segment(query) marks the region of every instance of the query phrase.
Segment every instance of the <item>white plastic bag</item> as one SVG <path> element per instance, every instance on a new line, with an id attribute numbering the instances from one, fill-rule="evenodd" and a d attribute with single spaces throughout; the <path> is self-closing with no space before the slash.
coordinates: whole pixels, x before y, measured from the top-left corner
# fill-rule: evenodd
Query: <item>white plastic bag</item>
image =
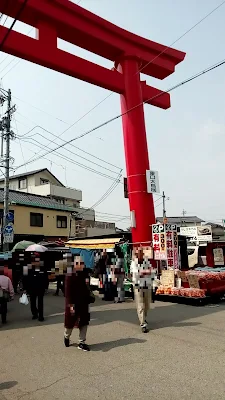
<path id="1" fill-rule="evenodd" d="M 27 296 L 24 292 L 23 294 L 19 299 L 19 303 L 24 305 L 28 305 L 29 303 L 29 301 Z"/>

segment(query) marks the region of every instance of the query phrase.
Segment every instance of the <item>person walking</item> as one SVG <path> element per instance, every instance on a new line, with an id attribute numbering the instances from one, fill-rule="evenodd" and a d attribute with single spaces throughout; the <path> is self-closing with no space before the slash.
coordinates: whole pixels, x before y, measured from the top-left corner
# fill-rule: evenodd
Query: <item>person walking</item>
<path id="1" fill-rule="evenodd" d="M 54 294 L 55 296 L 59 296 L 59 291 L 61 290 L 64 296 L 65 294 L 65 275 L 58 275 L 56 278 L 57 287 L 56 288 L 56 292 Z"/>
<path id="2" fill-rule="evenodd" d="M 32 316 L 33 320 L 37 319 L 41 322 L 44 321 L 44 297 L 45 291 L 48 286 L 48 274 L 39 258 L 38 259 L 36 255 L 35 262 L 32 263 L 31 268 L 27 267 L 24 267 L 23 280 L 23 285 L 24 293 L 28 294 L 30 298 L 30 304 Z"/>
<path id="3" fill-rule="evenodd" d="M 138 317 L 140 322 L 141 329 L 143 333 L 148 333 L 149 329 L 148 328 L 147 316 L 151 299 L 151 289 L 152 285 L 153 275 L 149 259 L 144 256 L 143 248 L 139 248 L 134 250 L 133 255 L 133 259 L 131 263 L 130 271 L 132 275 L 132 277 L 134 288 L 134 295 L 136 303 Z"/>
<path id="4" fill-rule="evenodd" d="M 1 316 L 2 322 L 4 325 L 7 321 L 7 302 L 14 297 L 14 291 L 12 283 L 9 277 L 5 276 L 4 273 L 4 268 L 2 267 L 0 267 L 0 302 Z"/>
<path id="5" fill-rule="evenodd" d="M 121 303 L 125 301 L 124 281 L 125 276 L 124 265 L 124 259 L 123 254 L 120 248 L 118 246 L 116 249 L 116 262 L 115 269 L 116 287 L 116 295 L 114 301 L 116 303 Z"/>
<path id="6" fill-rule="evenodd" d="M 79 329 L 79 340 L 78 349 L 85 351 L 90 351 L 90 349 L 86 342 L 87 329 L 90 321 L 89 305 L 91 301 L 90 298 L 91 293 L 90 290 L 90 276 L 89 272 L 80 256 L 76 256 L 74 262 L 74 268 L 67 272 L 65 280 L 65 318 L 64 325 L 65 329 L 64 334 L 64 343 L 67 348 L 70 344 L 70 339 L 72 332 L 75 327 Z"/>

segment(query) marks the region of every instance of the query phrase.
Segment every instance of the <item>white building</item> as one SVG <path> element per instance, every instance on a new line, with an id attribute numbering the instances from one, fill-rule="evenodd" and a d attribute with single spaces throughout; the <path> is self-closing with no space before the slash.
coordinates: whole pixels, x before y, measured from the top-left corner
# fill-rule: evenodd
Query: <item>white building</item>
<path id="1" fill-rule="evenodd" d="M 91 208 L 85 208 L 81 207 L 82 195 L 82 191 L 78 189 L 67 187 L 53 174 L 46 168 L 11 176 L 10 179 L 10 189 L 26 193 L 34 194 L 50 198 L 63 205 L 73 208 L 72 217 L 77 220 L 84 220 L 85 224 L 82 225 L 86 227 L 86 234 L 89 236 L 104 234 L 110 234 L 115 233 L 115 224 L 104 223 L 95 221 L 95 210 Z M 83 234 L 83 230 L 76 232 L 71 232 L 71 235 Z M 4 179 L 0 179 L 0 188 L 4 188 Z"/>

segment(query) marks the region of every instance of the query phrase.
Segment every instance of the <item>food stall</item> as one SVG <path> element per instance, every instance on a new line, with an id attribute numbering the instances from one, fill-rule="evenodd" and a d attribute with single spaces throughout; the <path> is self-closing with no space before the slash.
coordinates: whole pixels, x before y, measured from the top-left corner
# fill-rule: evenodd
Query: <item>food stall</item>
<path id="1" fill-rule="evenodd" d="M 115 259 L 115 252 L 116 246 L 120 246 L 125 251 L 126 245 L 123 238 L 118 236 L 119 237 L 97 238 L 93 238 L 70 240 L 65 245 L 70 248 L 71 253 L 75 255 L 80 255 L 82 256 L 87 267 L 94 270 L 95 256 L 101 256 L 101 252 L 106 251 Z M 91 276 L 91 285 L 97 288 L 100 292 L 103 287 L 103 283 L 101 279 Z M 124 285 L 126 294 L 133 296 L 133 288 L 132 284 L 129 279 L 125 277 Z M 127 262 L 127 257 L 124 256 L 124 264 L 128 263 Z M 125 276 L 128 272 L 125 265 Z"/>
<path id="2" fill-rule="evenodd" d="M 212 268 L 208 267 L 199 267 L 194 270 L 185 271 L 173 270 L 162 271 L 161 280 L 156 292 L 156 299 L 162 301 L 170 301 L 188 303 L 198 305 L 196 304 L 202 305 L 212 301 L 217 301 L 221 299 L 225 296 L 225 267 Z"/>

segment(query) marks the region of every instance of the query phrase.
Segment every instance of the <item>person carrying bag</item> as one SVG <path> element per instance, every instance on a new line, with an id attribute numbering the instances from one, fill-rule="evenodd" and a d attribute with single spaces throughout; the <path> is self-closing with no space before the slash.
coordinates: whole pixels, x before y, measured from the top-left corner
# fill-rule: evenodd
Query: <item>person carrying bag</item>
<path id="1" fill-rule="evenodd" d="M 74 267 L 72 271 L 67 273 L 65 280 L 65 301 L 64 342 L 65 346 L 68 347 L 70 346 L 70 339 L 72 332 L 74 328 L 78 328 L 79 332 L 79 340 L 78 349 L 85 351 L 90 351 L 89 347 L 86 343 L 86 339 L 87 331 L 90 319 L 89 305 L 95 301 L 95 297 L 93 293 L 90 289 L 90 276 L 89 272 L 84 263 L 81 257 L 77 256 L 74 261 Z"/>

